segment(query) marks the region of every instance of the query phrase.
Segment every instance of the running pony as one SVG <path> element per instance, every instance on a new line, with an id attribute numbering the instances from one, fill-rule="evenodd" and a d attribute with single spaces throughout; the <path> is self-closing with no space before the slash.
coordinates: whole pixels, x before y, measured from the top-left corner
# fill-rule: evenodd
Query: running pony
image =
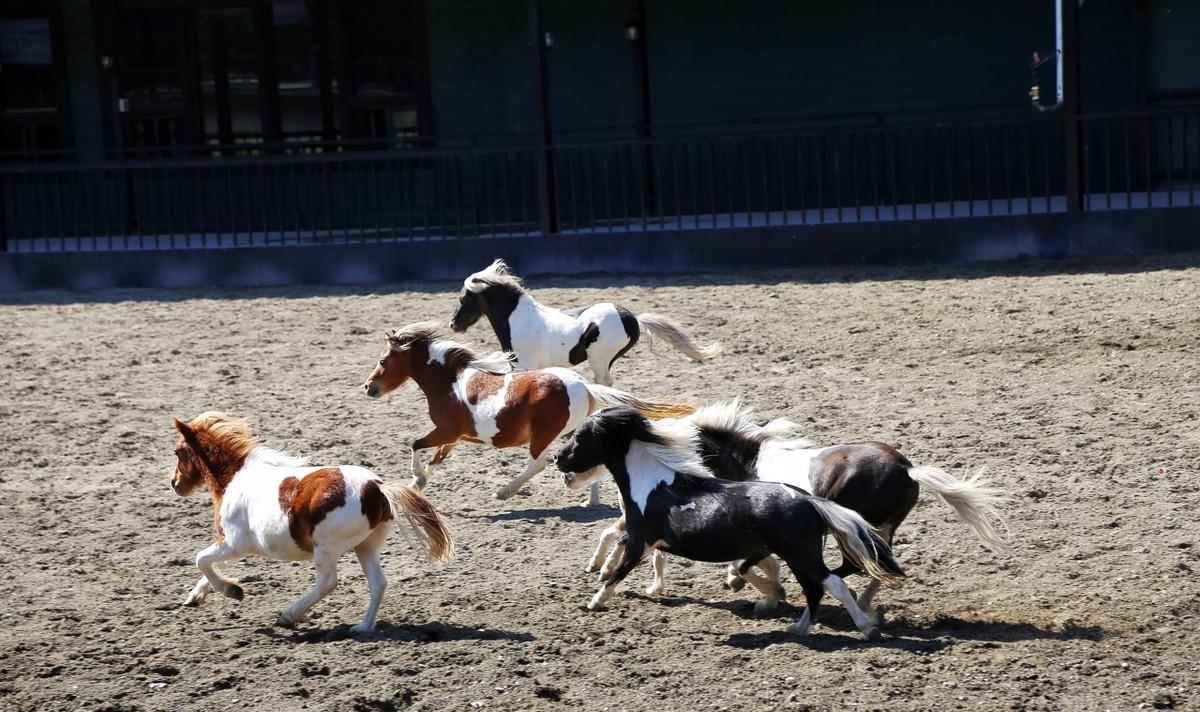
<path id="1" fill-rule="evenodd" d="M 874 579 L 897 587 L 905 575 L 893 559 L 888 546 L 862 517 L 850 510 L 786 484 L 754 481 L 732 482 L 714 478 L 696 454 L 691 430 L 666 423 L 654 424 L 632 408 L 618 407 L 600 411 L 581 424 L 559 453 L 557 463 L 567 487 L 582 488 L 606 469 L 611 473 L 621 493 L 628 539 L 620 562 L 587 606 L 592 610 L 604 607 L 619 582 L 639 563 L 646 552 L 654 550 L 703 561 L 725 561 L 742 558 L 755 563 L 776 553 L 784 560 L 803 588 L 807 604 L 803 616 L 789 627 L 790 633 L 807 634 L 825 591 L 841 601 L 866 639 L 878 639 L 879 631 L 858 606 L 842 579 L 826 567 L 822 557 L 824 534 L 831 532 L 848 557 Z"/>
<path id="2" fill-rule="evenodd" d="M 999 506 L 1010 499 L 1004 492 L 987 486 L 981 479 L 982 471 L 962 481 L 938 468 L 914 465 L 893 447 L 876 441 L 820 448 L 796 436 L 797 425 L 781 417 L 759 427 L 750 408 L 743 408 L 736 400 L 706 406 L 676 424 L 693 437 L 687 441 L 692 456 L 698 457 L 718 478 L 737 481 L 756 480 L 787 483 L 856 511 L 879 530 L 890 546 L 897 529 L 917 503 L 922 486 L 940 496 L 973 531 L 984 546 L 1002 555 L 1009 550 Z M 737 591 L 748 581 L 766 595 L 755 608 L 761 613 L 774 609 L 780 589 L 778 564 L 769 558 L 758 565 L 768 575 L 764 581 L 749 569 L 753 562 L 741 561 L 730 565 L 726 584 Z M 620 536 L 620 520 L 602 535 L 601 543 L 588 568 L 599 569 L 608 545 Z M 856 601 L 874 619 L 871 603 L 880 583 L 872 579 Z M 655 579 L 647 593 L 655 594 L 663 591 L 662 560 L 655 560 Z M 846 556 L 835 573 L 843 578 L 861 570 Z M 604 568 L 615 566 L 616 556 L 610 556 Z"/>
<path id="3" fill-rule="evenodd" d="M 568 369 L 556 368 L 528 371 L 509 371 L 510 361 L 502 355 L 482 360 L 462 344 L 443 338 L 436 323 L 417 323 L 387 333 L 387 344 L 374 370 L 363 386 L 368 397 L 379 398 L 412 378 L 425 395 L 434 430 L 412 443 L 412 486 L 422 489 L 436 467 L 443 462 L 460 439 L 501 448 L 529 445 L 529 458 L 522 473 L 495 493 L 498 499 L 507 499 L 546 467 L 550 445 L 562 434 L 575 428 L 587 415 L 603 405 L 628 404 L 654 418 L 680 417 L 695 411 L 693 406 L 652 403 L 612 388 L 587 383 L 582 376 Z M 590 491 L 589 505 L 599 504 L 598 482 Z M 437 448 L 427 465 L 422 463 L 422 451 Z"/>
<path id="4" fill-rule="evenodd" d="M 662 338 L 693 361 L 705 361 L 721 352 L 718 343 L 700 349 L 677 323 L 663 316 L 647 313 L 635 316 L 625 308 L 607 302 L 568 310 L 557 310 L 540 304 L 528 293 L 502 260 L 497 259 L 491 265 L 465 279 L 458 306 L 449 324 L 454 332 L 463 332 L 483 316 L 487 317 L 504 351 L 516 354 L 515 365 L 528 369 L 574 366 L 587 360 L 597 383 L 611 387 L 613 382 L 610 372 L 611 365 L 636 344 L 643 329 L 648 336 L 647 343 L 653 353 L 653 337 Z"/>
<path id="5" fill-rule="evenodd" d="M 213 589 L 234 600 L 243 600 L 243 587 L 217 570 L 217 563 L 253 555 L 285 560 L 312 560 L 316 568 L 316 585 L 280 614 L 276 623 L 289 627 L 304 620 L 309 609 L 337 586 L 337 562 L 343 553 L 353 548 L 366 576 L 371 600 L 362 621 L 352 629 L 357 632 L 371 632 L 388 582 L 379 559 L 393 521 L 404 523 L 434 560 L 447 561 L 453 554 L 452 538 L 438 512 L 423 495 L 401 484 L 383 481 L 366 468 L 352 466 L 316 467 L 305 460 L 257 444 L 247 423 L 216 412 L 206 412 L 189 422 L 173 421 L 179 436 L 175 446 L 176 463 L 170 486 L 183 497 L 206 484 L 212 496 L 216 541 L 197 555 L 196 562 L 203 574 L 184 602 L 184 606 L 199 606 Z"/>

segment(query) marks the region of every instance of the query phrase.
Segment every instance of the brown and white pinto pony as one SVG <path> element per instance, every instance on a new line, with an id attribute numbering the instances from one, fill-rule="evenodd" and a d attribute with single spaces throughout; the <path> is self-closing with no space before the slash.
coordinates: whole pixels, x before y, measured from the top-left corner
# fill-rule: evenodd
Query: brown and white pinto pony
<path id="1" fill-rule="evenodd" d="M 387 583 L 379 558 L 393 521 L 405 523 L 433 560 L 447 560 L 453 556 L 453 540 L 437 510 L 422 494 L 402 484 L 384 481 L 365 468 L 354 466 L 317 467 L 305 460 L 257 444 L 247 423 L 217 412 L 207 412 L 186 423 L 177 419 L 173 422 L 180 435 L 175 445 L 176 465 L 170 482 L 175 492 L 183 497 L 205 484 L 212 495 L 216 541 L 195 557 L 202 575 L 183 604 L 197 607 L 213 589 L 238 601 L 245 595 L 238 582 L 223 575 L 215 566 L 220 562 L 254 555 L 283 560 L 312 560 L 316 568 L 316 585 L 280 614 L 276 623 L 289 627 L 304 620 L 309 609 L 336 587 L 338 558 L 352 548 L 366 574 L 371 600 L 363 620 L 352 629 L 357 632 L 371 632 Z"/>
<path id="2" fill-rule="evenodd" d="M 646 402 L 618 389 L 587 383 L 580 374 L 562 367 L 513 372 L 509 355 L 499 354 L 482 361 L 466 346 L 442 337 L 439 324 L 427 321 L 387 332 L 387 345 L 363 389 L 373 399 L 390 392 L 412 379 L 424 393 L 434 429 L 412 443 L 412 486 L 423 489 L 435 467 L 441 464 L 460 440 L 487 444 L 499 449 L 529 445 L 529 458 L 522 473 L 497 491 L 496 498 L 507 499 L 546 467 L 550 445 L 561 435 L 572 430 L 591 413 L 602 407 L 621 404 L 633 407 L 651 418 L 679 418 L 696 410 L 693 405 Z M 590 490 L 589 505 L 599 504 L 598 481 Z M 421 453 L 429 449 L 437 449 L 430 461 L 423 465 Z"/>

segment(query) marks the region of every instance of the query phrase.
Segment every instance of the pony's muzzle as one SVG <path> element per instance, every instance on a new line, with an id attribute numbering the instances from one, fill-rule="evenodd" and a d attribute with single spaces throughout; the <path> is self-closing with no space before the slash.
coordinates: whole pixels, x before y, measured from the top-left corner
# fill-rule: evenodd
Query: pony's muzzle
<path id="1" fill-rule="evenodd" d="M 377 383 L 370 382 L 364 383 L 363 387 L 365 392 L 368 397 L 375 398 L 379 397 L 381 391 Z"/>

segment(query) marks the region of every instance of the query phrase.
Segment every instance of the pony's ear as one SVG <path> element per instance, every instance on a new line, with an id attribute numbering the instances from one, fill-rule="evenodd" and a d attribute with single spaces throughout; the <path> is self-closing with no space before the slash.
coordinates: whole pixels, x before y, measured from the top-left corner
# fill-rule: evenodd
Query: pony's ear
<path id="1" fill-rule="evenodd" d="M 177 418 L 173 418 L 173 424 L 176 429 L 183 437 L 187 444 L 195 449 L 198 449 L 198 438 L 193 428 L 187 423 L 182 421 Z"/>

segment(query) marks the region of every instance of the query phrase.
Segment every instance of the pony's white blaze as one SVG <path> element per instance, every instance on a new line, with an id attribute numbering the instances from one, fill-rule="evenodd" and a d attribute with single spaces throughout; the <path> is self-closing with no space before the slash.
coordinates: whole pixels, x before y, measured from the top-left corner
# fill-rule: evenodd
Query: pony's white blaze
<path id="1" fill-rule="evenodd" d="M 671 484 L 675 479 L 675 472 L 667 466 L 640 441 L 635 441 L 630 445 L 625 461 L 626 468 L 630 476 L 630 496 L 635 506 L 644 514 L 649 495 L 662 484 Z"/>
<path id="2" fill-rule="evenodd" d="M 762 444 L 758 455 L 756 471 L 759 480 L 790 484 L 811 493 L 811 465 L 827 448 L 818 448 L 798 447 L 789 441 L 768 440 Z"/>

